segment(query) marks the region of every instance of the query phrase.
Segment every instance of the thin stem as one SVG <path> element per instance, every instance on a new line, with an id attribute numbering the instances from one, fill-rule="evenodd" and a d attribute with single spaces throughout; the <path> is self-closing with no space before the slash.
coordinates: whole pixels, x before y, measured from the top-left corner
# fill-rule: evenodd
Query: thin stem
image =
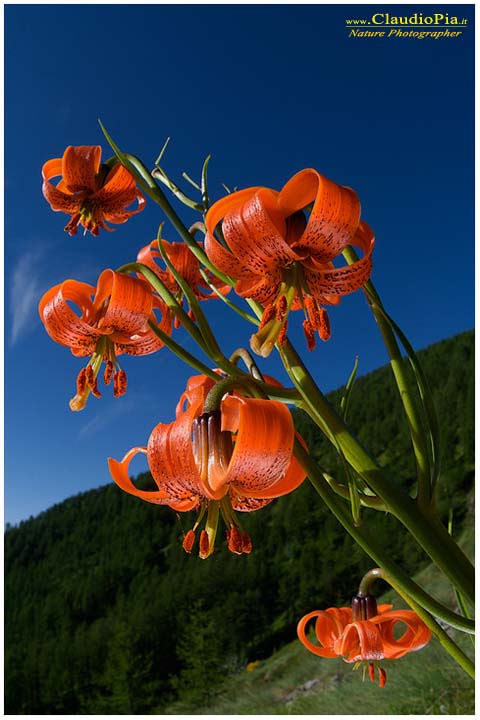
<path id="1" fill-rule="evenodd" d="M 150 327 L 153 331 L 166 346 L 183 361 L 201 373 L 215 380 L 220 376 L 207 366 L 172 339 L 171 336 L 161 330 L 153 321 L 149 320 L 148 323 Z"/>
<path id="2" fill-rule="evenodd" d="M 473 605 L 474 599 L 474 570 L 469 560 L 452 539 L 436 515 L 429 509 L 425 509 L 412 500 L 404 490 L 387 476 L 385 472 L 358 442 L 318 388 L 293 347 L 288 341 L 281 347 L 280 354 L 285 367 L 305 401 L 305 408 L 314 420 L 321 418 L 320 428 L 328 428 L 327 436 L 333 444 L 338 444 L 347 461 L 365 481 L 375 494 L 383 499 L 387 507 L 409 531 L 437 566 L 464 595 Z"/>
<path id="3" fill-rule="evenodd" d="M 127 273 L 132 272 L 141 273 L 167 305 L 174 315 L 178 316 L 182 324 L 192 337 L 203 350 L 205 350 L 204 342 L 201 333 L 175 298 L 152 270 L 143 264 L 134 262 L 126 264 L 118 268 L 116 272 Z"/>
<path id="4" fill-rule="evenodd" d="M 424 426 L 413 398 L 411 390 L 411 383 L 405 371 L 405 362 L 393 332 L 382 311 L 383 307 L 379 296 L 370 280 L 365 287 L 365 293 L 381 333 L 390 358 L 390 362 L 408 423 L 417 466 L 418 501 L 421 505 L 428 506 L 431 501 L 431 471 Z M 358 260 L 358 255 L 353 248 L 348 247 L 342 252 L 348 263 L 352 263 Z"/>
<path id="5" fill-rule="evenodd" d="M 241 391 L 242 395 L 246 394 L 250 397 L 267 397 L 260 389 L 251 377 L 245 375 L 242 377 L 231 377 L 220 380 L 208 393 L 204 404 L 204 412 L 210 412 L 219 409 L 222 400 L 225 394 L 237 390 Z"/>
<path id="6" fill-rule="evenodd" d="M 241 359 L 244 363 L 249 373 L 253 377 L 257 380 L 264 382 L 264 378 L 253 358 L 249 351 L 244 348 L 240 347 L 234 351 L 230 357 L 230 362 L 235 364 Z"/>

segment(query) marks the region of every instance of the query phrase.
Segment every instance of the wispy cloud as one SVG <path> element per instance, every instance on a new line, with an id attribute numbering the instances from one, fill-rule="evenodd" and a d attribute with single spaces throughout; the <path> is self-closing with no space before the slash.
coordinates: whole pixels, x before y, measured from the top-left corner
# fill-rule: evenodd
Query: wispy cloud
<path id="1" fill-rule="evenodd" d="M 10 298 L 11 302 L 11 319 L 10 342 L 12 346 L 35 325 L 38 301 L 42 293 L 43 285 L 40 266 L 43 254 L 42 250 L 29 250 L 19 258 L 11 276 Z"/>
<path id="2" fill-rule="evenodd" d="M 130 390 L 125 396 L 108 404 L 104 403 L 101 411 L 96 414 L 84 425 L 79 429 L 78 434 L 79 440 L 88 438 L 102 431 L 121 416 L 131 414 L 137 408 L 152 400 L 148 397 Z M 89 398 L 89 402 L 95 402 L 95 398 Z"/>

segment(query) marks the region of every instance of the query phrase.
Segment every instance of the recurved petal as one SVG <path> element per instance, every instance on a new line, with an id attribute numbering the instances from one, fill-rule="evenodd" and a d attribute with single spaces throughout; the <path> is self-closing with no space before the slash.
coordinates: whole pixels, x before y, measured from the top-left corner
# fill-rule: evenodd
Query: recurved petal
<path id="1" fill-rule="evenodd" d="M 207 231 L 208 233 L 213 234 L 217 225 L 224 216 L 236 207 L 242 204 L 252 197 L 261 188 L 257 186 L 244 189 L 230 194 L 214 203 L 210 208 L 207 213 L 205 222 Z"/>
<path id="2" fill-rule="evenodd" d="M 358 660 L 378 660 L 384 658 L 384 648 L 381 634 L 376 626 L 369 621 L 357 621 L 346 626 L 343 633 L 334 643 L 334 649 L 337 655 L 343 655 L 346 662 L 354 662 Z"/>
<path id="3" fill-rule="evenodd" d="M 252 512 L 262 508 L 272 502 L 272 499 L 265 499 L 246 497 L 236 492 L 234 488 L 230 488 L 229 493 L 232 506 L 233 509 L 240 512 Z"/>
<path id="4" fill-rule="evenodd" d="M 176 416 L 177 418 L 182 414 L 190 407 L 194 404 L 199 404 L 203 405 L 207 395 L 216 383 L 212 378 L 204 375 L 196 375 L 190 377 L 187 382 L 186 388 L 179 401 L 176 407 Z M 214 371 L 219 373 L 219 380 L 222 371 L 218 370 Z"/>
<path id="5" fill-rule="evenodd" d="M 297 634 L 301 642 L 309 651 L 318 656 L 323 657 L 332 658 L 338 655 L 333 649 L 333 645 L 335 640 L 338 636 L 337 628 L 334 622 L 327 612 L 319 610 L 311 612 L 304 616 L 297 625 Z M 316 645 L 309 640 L 306 634 L 306 628 L 309 622 L 316 619 L 315 628 L 316 635 L 320 645 Z"/>
<path id="6" fill-rule="evenodd" d="M 306 169 L 299 172 L 288 181 L 279 194 L 278 203 L 285 215 L 290 215 L 315 201 L 305 231 L 295 245 L 300 252 L 306 250 L 316 254 L 325 262 L 334 258 L 351 242 L 360 221 L 360 202 L 355 192 L 349 188 L 341 186 L 328 179 L 313 169 Z"/>
<path id="7" fill-rule="evenodd" d="M 337 268 L 333 267 L 331 263 L 326 264 L 323 269 L 319 263 L 312 259 L 304 268 L 304 277 L 313 296 L 319 299 L 326 296 L 342 296 L 353 292 L 363 286 L 370 277 L 372 266 L 371 256 L 374 245 L 373 231 L 366 223 L 362 223 L 352 243 L 360 247 L 364 252 L 364 256 L 352 264 Z"/>
<path id="8" fill-rule="evenodd" d="M 235 286 L 235 292 L 241 297 L 250 298 L 265 305 L 272 301 L 274 301 L 278 293 L 282 277 L 281 271 L 277 268 L 265 278 L 261 278 L 257 275 L 252 274 L 247 278 L 239 280 Z"/>
<path id="9" fill-rule="evenodd" d="M 147 328 L 147 322 L 151 314 L 153 306 L 153 294 L 148 284 L 140 279 L 108 269 L 102 272 L 97 283 L 97 289 L 94 301 L 95 311 L 99 314 L 100 318 L 98 325 L 104 332 L 113 330 L 129 338 L 136 334 L 144 332 Z M 107 302 L 106 309 L 103 304 Z"/>
<path id="10" fill-rule="evenodd" d="M 129 217 L 143 209 L 145 204 L 145 199 L 143 195 L 136 186 L 135 178 L 126 168 L 119 164 L 110 171 L 102 188 L 97 191 L 92 197 L 102 208 L 106 218 L 113 222 L 123 222 Z M 126 211 L 127 207 L 132 204 L 136 199 L 138 202 L 138 207 L 134 210 Z M 125 216 L 122 220 L 114 220 L 117 218 Z"/>
<path id="11" fill-rule="evenodd" d="M 285 239 L 287 231 L 285 219 L 277 204 L 277 193 L 264 187 L 249 198 L 246 202 L 230 211 L 223 220 L 222 229 L 227 244 L 233 255 L 240 258 L 243 264 L 252 272 L 261 276 L 268 275 L 271 271 L 276 270 L 301 259 L 303 255 L 296 253 L 288 244 Z"/>
<path id="12" fill-rule="evenodd" d="M 248 278 L 252 277 L 252 273 L 244 263 L 237 257 L 223 247 L 212 234 L 207 233 L 205 237 L 205 250 L 208 257 L 212 264 L 222 272 L 236 280 L 243 278 Z"/>
<path id="13" fill-rule="evenodd" d="M 377 625 L 382 636 L 384 644 L 385 657 L 391 659 L 398 659 L 409 652 L 418 650 L 424 647 L 429 641 L 431 637 L 431 632 L 415 612 L 407 610 L 392 610 L 381 614 L 369 620 Z M 394 629 L 398 622 L 404 626 L 404 632 L 400 635 L 394 633 Z"/>
<path id="14" fill-rule="evenodd" d="M 197 401 L 173 422 L 167 425 L 160 423 L 155 427 L 150 437 L 148 445 L 148 461 L 151 472 L 158 486 L 166 489 L 180 500 L 194 496 L 198 498 L 218 499 L 226 493 L 211 493 L 200 481 L 200 475 L 193 455 L 191 438 L 193 421 L 203 405 L 203 401 Z"/>
<path id="15" fill-rule="evenodd" d="M 91 297 L 96 289 L 87 284 L 71 280 L 67 280 L 55 286 L 45 293 L 39 304 L 39 313 L 46 330 L 52 339 L 65 346 L 77 351 L 75 354 L 85 355 L 94 349 L 97 340 L 103 333 L 98 328 L 92 327 L 93 307 Z M 74 312 L 69 303 L 77 305 L 80 311 L 80 316 Z"/>
<path id="16" fill-rule="evenodd" d="M 80 210 L 87 193 L 83 192 L 73 195 L 57 188 L 44 175 L 44 180 L 42 186 L 42 193 L 50 205 L 52 210 L 64 212 L 72 215 L 76 213 Z M 43 166 L 45 167 L 48 163 Z"/>
<path id="17" fill-rule="evenodd" d="M 157 504 L 168 504 L 169 496 L 167 492 L 163 490 L 153 491 L 145 491 L 137 489 L 131 481 L 129 475 L 129 466 L 132 459 L 139 453 L 147 454 L 147 449 L 144 447 L 134 447 L 129 451 L 120 462 L 112 458 L 108 458 L 108 467 L 113 479 L 121 489 L 146 501 Z"/>
<path id="18" fill-rule="evenodd" d="M 95 177 L 100 168 L 101 150 L 101 146 L 68 146 L 65 151 L 62 160 L 62 177 L 65 185 L 69 192 L 73 193 L 84 192 L 93 193 L 95 190 Z"/>
<path id="19" fill-rule="evenodd" d="M 168 289 L 172 292 L 176 292 L 178 288 L 177 284 L 170 272 L 163 270 L 157 263 L 157 261 L 162 261 L 161 255 L 158 249 L 157 240 L 154 240 L 148 245 L 142 248 L 137 255 L 137 261 L 152 270 Z"/>
<path id="20" fill-rule="evenodd" d="M 209 468 L 209 480 L 212 491 L 216 491 L 224 485 L 231 484 L 239 494 L 254 498 L 265 498 L 270 496 L 275 497 L 275 486 L 284 479 L 291 465 L 294 436 L 293 422 L 289 410 L 281 403 L 276 401 L 234 396 L 226 396 L 221 403 L 222 423 L 222 430 L 236 433 L 234 449 L 226 471 L 221 470 L 216 464 Z M 295 470 L 285 483 L 284 494 L 293 490 L 299 475 Z"/>

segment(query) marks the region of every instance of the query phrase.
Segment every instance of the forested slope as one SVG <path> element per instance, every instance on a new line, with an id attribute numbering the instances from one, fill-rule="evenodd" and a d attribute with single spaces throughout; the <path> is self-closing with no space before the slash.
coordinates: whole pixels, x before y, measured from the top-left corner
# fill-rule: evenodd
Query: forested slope
<path id="1" fill-rule="evenodd" d="M 362 572 L 372 563 L 353 543 L 328 511 L 307 481 L 294 494 L 278 500 L 260 511 L 241 517 L 255 545 L 251 556 L 233 556 L 219 540 L 215 554 L 205 562 L 181 549 L 182 530 L 192 526 L 194 518 L 136 500 L 112 484 L 71 498 L 5 532 L 6 682 L 6 712 L 10 714 L 160 714 L 171 701 L 213 689 L 221 676 L 267 655 L 295 637 L 295 625 L 301 615 L 313 607 L 347 603 Z M 453 507 L 456 528 L 460 529 L 474 479 L 474 337 L 471 331 L 432 346 L 419 354 L 434 394 L 440 421 L 443 452 L 438 501 L 444 515 Z M 350 422 L 359 437 L 402 483 L 413 483 L 413 465 L 405 423 L 388 366 L 357 380 L 351 400 Z M 383 513 L 369 512 L 365 518 L 392 554 L 413 574 L 427 561 Z M 324 468 L 338 475 L 339 469 L 335 455 L 306 417 L 296 413 L 296 424 Z M 187 660 L 194 652 L 199 661 L 197 669 Z M 335 406 L 341 394 L 333 393 L 329 398 Z M 150 480 L 145 475 L 137 481 L 147 487 Z"/>

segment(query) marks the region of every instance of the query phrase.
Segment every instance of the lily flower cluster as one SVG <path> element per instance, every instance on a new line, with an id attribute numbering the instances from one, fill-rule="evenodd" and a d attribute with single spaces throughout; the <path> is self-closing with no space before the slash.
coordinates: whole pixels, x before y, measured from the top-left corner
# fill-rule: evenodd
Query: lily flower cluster
<path id="1" fill-rule="evenodd" d="M 220 516 L 225 524 L 228 550 L 236 554 L 250 554 L 253 545 L 237 514 L 256 511 L 299 487 L 307 475 L 294 453 L 295 441 L 305 448 L 286 405 L 290 396 L 264 392 L 280 385 L 270 377 L 252 392 L 252 383 L 259 376 L 209 369 L 175 343 L 171 334 L 181 323 L 203 342 L 206 320 L 198 302 L 218 298 L 232 305 L 225 297 L 231 290 L 257 308 L 258 326 L 250 341 L 251 350 L 264 358 L 286 342 L 290 313 L 301 311 L 308 350 L 314 350 L 317 336 L 326 342 L 330 337 L 330 322 L 326 307 L 338 305 L 342 297 L 361 288 L 370 278 L 374 240 L 373 231 L 361 218 L 359 197 L 352 189 L 336 184 L 311 168 L 294 175 L 279 192 L 265 187 L 252 187 L 229 194 L 204 211 L 205 224 L 197 223 L 181 243 L 157 239 L 141 247 L 134 263 L 118 270 L 104 269 L 95 286 L 69 278 L 47 291 L 39 303 L 39 314 L 50 337 L 87 362 L 79 371 L 70 409 L 83 410 L 90 395 L 99 398 L 98 377 L 102 367 L 105 386 L 113 382 L 114 397 L 123 396 L 127 386 L 126 374 L 119 362 L 120 355 L 144 356 L 158 351 L 166 345 L 206 373 L 190 377 L 177 405 L 173 423 L 158 423 L 151 433 L 147 445 L 130 449 L 121 461 L 109 458 L 109 470 L 120 489 L 146 502 L 169 506 L 178 513 L 197 511 L 197 519 L 183 537 L 183 548 L 190 554 L 198 540 L 198 555 L 206 560 L 214 551 Z M 102 163 L 100 146 L 69 146 L 61 157 L 43 164 L 43 194 L 53 210 L 71 215 L 65 230 L 73 236 L 80 226 L 96 237 L 101 229 L 111 231 L 107 223 L 121 224 L 145 208 L 145 199 L 131 171 L 116 159 Z M 377 668 L 380 687 L 386 684 L 386 672 L 377 662 L 383 658 L 394 659 L 426 645 L 431 633 L 413 611 L 393 611 L 390 606 L 359 602 L 352 608 L 330 608 L 309 613 L 298 623 L 298 638 L 310 651 L 322 657 L 343 657 L 344 661 L 364 665 L 373 681 Z M 129 476 L 130 463 L 138 453 L 146 455 L 156 490 L 139 490 Z M 348 246 L 356 247 L 362 255 L 347 264 L 338 261 Z M 305 627 L 314 619 L 317 646 L 308 639 Z M 193 240 L 198 229 L 205 231 L 204 245 Z M 397 622 L 407 627 L 399 639 L 394 632 Z M 231 372 L 232 359 L 222 364 Z"/>

